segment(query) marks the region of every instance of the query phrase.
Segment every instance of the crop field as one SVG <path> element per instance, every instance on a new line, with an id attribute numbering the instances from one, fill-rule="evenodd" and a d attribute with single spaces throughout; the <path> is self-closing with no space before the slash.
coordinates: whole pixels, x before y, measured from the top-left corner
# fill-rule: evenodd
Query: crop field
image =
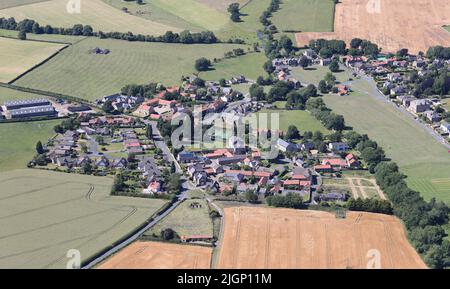
<path id="1" fill-rule="evenodd" d="M 394 217 L 386 215 L 355 212 L 348 212 L 345 219 L 337 219 L 335 215 L 330 213 L 319 211 L 246 207 L 225 208 L 225 229 L 219 255 L 218 268 L 229 269 L 270 269 L 293 268 L 367 268 L 373 258 L 374 254 L 380 257 L 379 262 L 380 268 L 427 268 L 419 256 L 408 242 L 401 222 Z"/>
<path id="2" fill-rule="evenodd" d="M 99 269 L 210 269 L 212 249 L 207 247 L 185 245 L 165 243 L 155 242 L 145 242 L 139 241 L 133 243 L 116 254 L 97 267 Z"/>
<path id="3" fill-rule="evenodd" d="M 46 98 L 45 96 L 33 94 L 33 93 L 24 92 L 4 87 L 0 86 L 0 106 L 1 104 L 2 106 L 5 101 L 16 100 L 30 99 L 41 98 Z"/>
<path id="4" fill-rule="evenodd" d="M 391 104 L 377 98 L 366 82 L 359 80 L 350 85 L 354 91 L 348 96 L 340 97 L 333 95 L 328 95 L 324 97 L 326 104 L 337 113 L 344 115 L 347 124 L 353 127 L 357 132 L 367 134 L 384 148 L 388 157 L 393 159 L 400 167 L 402 172 L 408 176 L 407 181 L 410 186 L 421 193 L 426 200 L 434 197 L 443 201 L 450 202 L 450 193 L 449 189 L 450 179 L 450 155 L 445 148 L 434 139 L 408 116 L 395 109 Z"/>
<path id="5" fill-rule="evenodd" d="M 40 2 L 49 1 L 47 0 L 2 0 L 2 1 L 0 4 L 0 9 L 3 9 L 13 7 L 30 4 Z"/>
<path id="6" fill-rule="evenodd" d="M 17 85 L 66 94 L 80 97 L 90 100 L 96 99 L 106 95 L 116 93 L 126 84 L 135 83 L 161 82 L 167 85 L 180 84 L 182 75 L 189 75 L 194 72 L 194 61 L 202 56 L 210 59 L 223 57 L 224 53 L 243 46 L 239 45 L 221 44 L 208 45 L 204 44 L 192 45 L 156 43 L 128 42 L 119 40 L 88 38 L 68 48 L 42 66 L 15 82 Z M 96 47 L 112 51 L 107 55 L 98 55 L 89 52 Z"/>
<path id="7" fill-rule="evenodd" d="M 368 0 L 343 0 L 336 4 L 336 9 L 334 27 L 334 32 L 329 32 L 321 33 L 321 31 L 300 33 L 296 34 L 297 40 L 297 44 L 301 47 L 307 45 L 311 39 L 325 38 L 328 39 L 341 39 L 349 42 L 356 37 L 363 39 L 367 39 L 377 44 L 382 48 L 384 52 L 395 52 L 402 48 L 408 48 L 410 52 L 417 54 L 420 51 L 426 51 L 429 47 L 438 45 L 447 46 L 450 41 L 450 35 L 441 27 L 450 23 L 450 2 L 446 0 L 407 0 L 403 1 L 393 0 L 387 0 L 373 1 L 380 4 L 368 5 Z M 405 23 L 412 24 L 405 27 Z"/>
<path id="8" fill-rule="evenodd" d="M 66 7 L 68 0 L 51 0 L 42 2 L 4 9 L 0 10 L 0 17 L 13 17 L 17 20 L 28 19 L 34 19 L 42 25 L 49 25 L 66 28 L 78 24 L 91 25 L 95 31 L 113 32 L 111 31 L 126 32 L 131 31 L 136 34 L 147 34 L 158 35 L 163 34 L 169 30 L 176 32 L 181 29 L 130 15 L 123 12 L 107 4 L 100 0 L 83 0 L 82 3 L 80 13 L 69 13 Z"/>
<path id="9" fill-rule="evenodd" d="M 333 31 L 334 9 L 335 4 L 333 0 L 282 0 L 281 9 L 273 14 L 272 21 L 279 31 L 290 32 L 329 32 Z"/>
<path id="10" fill-rule="evenodd" d="M 169 228 L 173 229 L 179 236 L 186 235 L 213 235 L 213 227 L 212 220 L 209 216 L 209 211 L 207 202 L 205 200 L 195 199 L 189 199 L 180 204 L 177 208 L 152 228 L 143 234 L 149 236 L 154 234 L 159 236 L 162 230 Z M 192 207 L 195 205 L 199 205 L 199 207 Z"/>
<path id="11" fill-rule="evenodd" d="M 36 153 L 35 148 L 37 141 L 41 141 L 44 145 L 47 140 L 55 134 L 53 129 L 55 125 L 60 123 L 62 120 L 52 120 L 50 121 L 27 122 L 11 123 L 6 123 L 0 124 L 0 172 L 22 168 L 26 168 L 28 161 L 30 161 Z M 2 89 L 0 89 L 1 94 Z"/>
<path id="12" fill-rule="evenodd" d="M 0 233 L 0 268 L 65 268 L 67 260 L 66 255 L 69 249 L 75 249 L 80 250 L 82 261 L 115 242 L 141 224 L 163 205 L 166 201 L 154 199 L 142 199 L 110 196 L 110 190 L 113 179 L 106 177 L 97 177 L 60 173 L 38 170 L 17 170 L 0 174 L 0 180 L 2 187 L 0 194 L 0 225 L 2 229 Z"/>
<path id="13" fill-rule="evenodd" d="M 258 76 L 265 76 L 268 74 L 264 71 L 263 66 L 266 59 L 263 53 L 250 53 L 243 56 L 225 59 L 220 62 L 214 64 L 212 70 L 206 72 L 202 72 L 199 76 L 206 80 L 214 80 L 216 81 L 222 78 L 229 79 L 240 75 L 244 75 L 248 79 L 252 80 L 256 80 Z"/>
<path id="14" fill-rule="evenodd" d="M 0 82 L 8 82 L 12 80 L 29 69 L 43 61 L 64 47 L 64 45 L 60 44 L 29 41 L 24 41 L 0 37 L 0 55 L 2 56 L 0 59 Z"/>
<path id="15" fill-rule="evenodd" d="M 271 110 L 267 109 L 263 109 L 256 114 L 259 120 L 259 115 L 262 113 L 267 113 L 268 115 L 269 123 L 273 117 L 274 119 L 278 113 L 279 121 L 279 128 L 286 132 L 290 125 L 295 125 L 301 133 L 306 131 L 310 131 L 314 132 L 316 131 L 320 131 L 325 134 L 328 134 L 329 132 L 320 122 L 311 115 L 311 113 L 305 110 L 293 110 L 273 109 Z M 270 127 L 270 123 L 266 125 Z"/>

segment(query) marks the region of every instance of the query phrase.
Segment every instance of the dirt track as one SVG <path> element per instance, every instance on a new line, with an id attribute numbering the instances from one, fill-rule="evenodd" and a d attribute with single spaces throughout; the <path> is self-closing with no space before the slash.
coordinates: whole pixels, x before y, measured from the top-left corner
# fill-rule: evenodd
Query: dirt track
<path id="1" fill-rule="evenodd" d="M 184 245 L 173 244 L 158 242 L 144 242 L 138 241 L 130 245 L 109 259 L 98 267 L 100 269 L 210 269 L 212 249 L 207 247 Z"/>
<path id="2" fill-rule="evenodd" d="M 426 52 L 429 47 L 437 45 L 450 46 L 450 33 L 443 29 L 442 26 L 450 23 L 450 1 L 447 0 L 342 0 L 336 6 L 334 32 L 318 33 L 314 32 L 310 33 L 300 33 L 296 34 L 297 43 L 300 47 L 308 44 L 310 40 L 319 38 L 330 39 L 341 39 L 348 42 L 353 38 L 357 37 L 370 40 L 378 44 L 382 48 L 384 52 L 395 52 L 402 48 L 407 48 L 413 53 L 417 53 L 420 51 Z M 374 5 L 368 5 L 368 3 L 376 3 L 380 2 L 379 9 Z"/>
<path id="3" fill-rule="evenodd" d="M 254 207 L 225 208 L 225 231 L 219 257 L 218 268 L 367 268 L 368 263 L 372 258 L 368 256 L 373 248 L 380 253 L 380 262 L 381 268 L 426 268 L 425 264 L 407 241 L 402 224 L 395 218 L 390 216 L 377 214 L 352 212 L 348 213 L 346 219 L 336 219 L 334 214 L 318 211 L 306 211 L 286 209 L 258 208 Z"/>

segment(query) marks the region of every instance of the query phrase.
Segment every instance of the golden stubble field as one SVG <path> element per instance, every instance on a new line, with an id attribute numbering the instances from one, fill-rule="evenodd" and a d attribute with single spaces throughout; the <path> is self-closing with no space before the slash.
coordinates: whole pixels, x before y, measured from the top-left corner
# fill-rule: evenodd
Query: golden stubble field
<path id="1" fill-rule="evenodd" d="M 376 264 L 378 259 L 381 268 L 427 268 L 424 263 L 407 240 L 403 226 L 395 217 L 378 214 L 354 212 L 348 212 L 346 219 L 337 219 L 334 214 L 320 211 L 307 211 L 297 210 L 249 207 L 225 208 L 225 229 L 219 255 L 218 268 L 268 268 L 272 269 L 283 268 L 367 268 L 367 263 Z"/>
<path id="2" fill-rule="evenodd" d="M 211 261 L 212 248 L 207 247 L 184 245 L 156 242 L 150 242 L 138 241 L 133 243 L 109 259 L 105 262 L 98 266 L 98 269 L 209 269 Z"/>
<path id="3" fill-rule="evenodd" d="M 450 33 L 442 27 L 450 23 L 450 1 L 445 0 L 342 0 L 336 6 L 334 32 L 327 32 L 323 33 L 317 32 L 297 33 L 296 37 L 298 46 L 306 46 L 310 40 L 319 38 L 330 39 L 341 39 L 349 42 L 356 37 L 369 40 L 376 43 L 386 52 L 395 52 L 402 48 L 408 48 L 411 53 L 426 52 L 429 47 L 437 45 L 450 46 Z"/>

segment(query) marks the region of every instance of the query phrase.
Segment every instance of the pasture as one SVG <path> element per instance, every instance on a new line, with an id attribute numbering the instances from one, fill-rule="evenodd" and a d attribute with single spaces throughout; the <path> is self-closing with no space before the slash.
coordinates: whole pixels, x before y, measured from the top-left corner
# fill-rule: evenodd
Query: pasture
<path id="1" fill-rule="evenodd" d="M 59 44 L 19 40 L 0 37 L 0 55 L 2 56 L 0 59 L 0 82 L 8 82 L 12 80 L 29 69 L 45 60 L 53 54 L 64 47 L 66 45 Z"/>
<path id="2" fill-rule="evenodd" d="M 144 233 L 144 236 L 151 236 L 153 235 L 160 236 L 162 230 L 169 228 L 173 229 L 179 236 L 186 235 L 213 235 L 213 227 L 212 220 L 209 216 L 209 211 L 207 202 L 205 200 L 197 199 L 188 199 L 182 203 L 173 211 L 167 216 L 148 231 Z M 200 207 L 193 207 L 196 205 Z"/>
<path id="3" fill-rule="evenodd" d="M 210 269 L 212 248 L 197 246 L 175 244 L 155 242 L 149 242 L 137 241 L 125 248 L 115 255 L 111 257 L 97 267 L 97 269 Z"/>
<path id="4" fill-rule="evenodd" d="M 384 148 L 386 155 L 400 166 L 402 172 L 408 176 L 407 181 L 411 188 L 421 192 L 424 198 L 428 200 L 433 197 L 443 201 L 450 202 L 449 184 L 450 180 L 450 155 L 445 148 L 434 139 L 408 116 L 397 110 L 392 105 L 377 97 L 375 92 L 370 89 L 364 80 L 356 80 L 351 86 L 354 92 L 347 96 L 326 95 L 324 99 L 327 105 L 337 113 L 344 115 L 347 124 L 353 127 L 357 132 L 367 134 Z"/>
<path id="5" fill-rule="evenodd" d="M 79 36 L 66 35 L 52 34 L 39 34 L 27 33 L 27 40 L 35 40 L 47 42 L 54 42 L 64 44 L 73 44 L 86 38 L 87 37 Z M 12 30 L 0 29 L 0 37 L 5 37 L 18 39 L 18 31 Z"/>
<path id="6" fill-rule="evenodd" d="M 3 104 L 5 101 L 16 100 L 33 99 L 38 98 L 46 98 L 45 96 L 33 94 L 33 93 L 24 92 L 4 87 L 0 86 L 0 105 L 4 105 Z"/>
<path id="7" fill-rule="evenodd" d="M 247 55 L 222 60 L 222 61 L 213 64 L 213 70 L 205 72 L 201 72 L 199 76 L 206 80 L 214 80 L 216 81 L 222 78 L 229 79 L 236 77 L 240 75 L 244 75 L 248 79 L 252 80 L 256 80 L 258 76 L 262 76 L 266 77 L 267 73 L 264 71 L 263 66 L 266 59 L 263 53 L 248 53 Z"/>
<path id="8" fill-rule="evenodd" d="M 303 269 L 312 268 L 367 268 L 371 257 L 370 250 L 378 250 L 381 256 L 380 263 L 381 268 L 427 268 L 424 263 L 407 240 L 402 223 L 396 218 L 391 216 L 378 214 L 354 212 L 348 212 L 345 219 L 337 219 L 335 214 L 319 211 L 247 207 L 225 208 L 225 229 L 219 255 L 218 268 L 223 269 L 290 269 L 299 268 Z"/>
<path id="9" fill-rule="evenodd" d="M 335 6 L 334 0 L 283 0 L 279 10 L 275 12 L 272 18 L 273 24 L 277 27 L 280 32 L 328 32 L 333 31 L 334 10 Z"/>
<path id="10" fill-rule="evenodd" d="M 268 115 L 268 119 L 270 120 L 278 115 L 279 119 L 279 125 L 281 130 L 286 132 L 290 125 L 295 125 L 301 133 L 306 131 L 310 131 L 314 132 L 316 131 L 320 131 L 325 134 L 328 134 L 329 132 L 320 122 L 311 115 L 309 111 L 301 110 L 294 110 L 272 109 L 263 109 L 257 113 L 258 119 L 260 114 L 267 113 Z"/>
<path id="11" fill-rule="evenodd" d="M 81 6 L 80 13 L 69 13 L 66 7 L 68 0 L 50 0 L 32 4 L 8 8 L 0 10 L 0 17 L 13 17 L 19 21 L 25 19 L 32 19 L 43 25 L 49 24 L 53 26 L 68 28 L 76 24 L 91 25 L 95 31 L 111 32 L 115 31 L 122 32 L 126 32 L 131 31 L 136 34 L 143 34 L 160 35 L 170 30 L 176 32 L 181 30 L 178 28 L 145 19 L 128 14 L 105 3 L 101 0 L 83 0 Z"/>
<path id="12" fill-rule="evenodd" d="M 243 46 L 242 45 L 216 44 L 212 45 L 202 44 L 191 45 L 156 43 L 129 42 L 119 40 L 88 38 L 67 48 L 56 57 L 52 59 L 38 69 L 26 75 L 14 84 L 18 85 L 81 97 L 89 100 L 93 100 L 109 94 L 117 93 L 125 84 L 136 83 L 141 84 L 151 82 L 160 82 L 166 85 L 180 84 L 182 75 L 189 75 L 195 71 L 194 66 L 195 60 L 203 56 L 210 59 L 223 57 L 224 53 Z M 99 55 L 89 52 L 96 47 L 100 47 L 112 51 L 107 55 Z"/>
<path id="13" fill-rule="evenodd" d="M 0 124 L 0 173 L 6 171 L 23 168 L 26 168 L 28 161 L 30 161 L 36 153 L 35 149 L 36 143 L 40 140 L 43 144 L 55 134 L 53 129 L 55 125 L 59 124 L 62 120 L 52 120 L 50 121 L 22 122 L 14 123 L 6 123 Z M 0 88 L 0 93 L 4 90 Z"/>
<path id="14" fill-rule="evenodd" d="M 368 1 L 364 0 L 342 0 L 336 6 L 334 26 L 334 32 L 322 32 L 321 31 L 296 33 L 296 37 L 298 46 L 302 47 L 308 44 L 310 40 L 319 38 L 334 39 L 341 39 L 349 42 L 356 37 L 363 39 L 367 39 L 379 45 L 383 50 L 383 52 L 395 52 L 402 48 L 408 48 L 410 52 L 416 54 L 420 51 L 426 52 L 429 47 L 438 45 L 447 46 L 450 41 L 450 34 L 443 30 L 442 26 L 450 23 L 450 3 L 446 0 L 410 0 L 406 1 L 390 0 L 382 0 L 378 1 L 379 5 L 368 6 Z M 413 18 L 413 25 L 403 25 L 406 23 L 410 23 Z"/>
<path id="15" fill-rule="evenodd" d="M 18 170 L 0 174 L 0 180 L 2 188 L 0 195 L 0 225 L 2 229 L 0 233 L 0 268 L 65 268 L 67 260 L 66 255 L 69 249 L 76 249 L 80 251 L 82 261 L 86 259 L 115 242 L 144 222 L 163 205 L 166 201 L 154 199 L 142 199 L 110 196 L 112 178 L 77 175 L 38 170 Z"/>

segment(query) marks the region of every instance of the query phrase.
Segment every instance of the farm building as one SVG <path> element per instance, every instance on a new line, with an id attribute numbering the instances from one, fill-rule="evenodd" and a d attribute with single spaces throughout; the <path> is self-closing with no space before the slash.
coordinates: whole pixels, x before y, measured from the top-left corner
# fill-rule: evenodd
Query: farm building
<path id="1" fill-rule="evenodd" d="M 6 110 L 14 110 L 24 108 L 36 107 L 41 106 L 47 106 L 51 105 L 50 101 L 46 99 L 30 99 L 28 100 L 24 100 L 6 101 L 4 104 Z"/>
<path id="2" fill-rule="evenodd" d="M 12 120 L 13 119 L 24 118 L 28 117 L 49 116 L 55 116 L 57 115 L 57 111 L 50 105 L 46 106 L 44 106 L 25 108 L 18 109 L 12 110 L 10 112 Z"/>

